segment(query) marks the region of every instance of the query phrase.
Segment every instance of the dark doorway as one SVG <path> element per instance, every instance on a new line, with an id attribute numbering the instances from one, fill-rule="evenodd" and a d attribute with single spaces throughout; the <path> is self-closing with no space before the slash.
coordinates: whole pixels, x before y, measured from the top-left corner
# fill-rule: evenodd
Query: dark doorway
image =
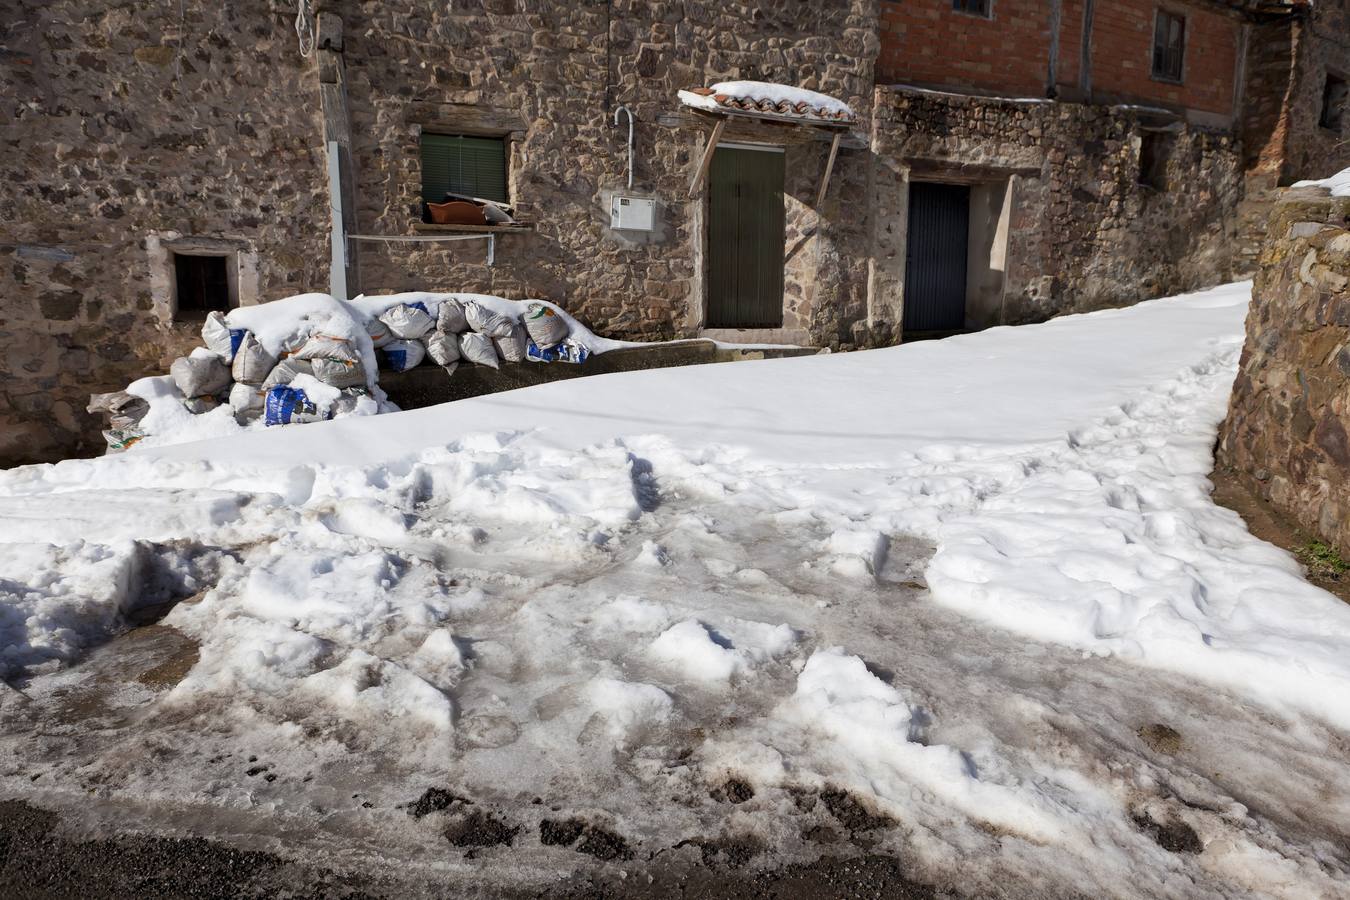
<path id="1" fill-rule="evenodd" d="M 960 331 L 965 325 L 970 199 L 970 187 L 963 185 L 911 182 L 910 189 L 904 303 L 903 329 L 906 333 L 929 331 Z"/>
<path id="2" fill-rule="evenodd" d="M 224 311 L 230 308 L 230 289 L 225 256 L 192 255 L 175 253 L 173 257 L 177 294 L 176 313 L 186 316 L 203 316 L 212 311 Z"/>
<path id="3" fill-rule="evenodd" d="M 717 328 L 777 328 L 782 326 L 785 223 L 783 190 L 785 169 L 784 153 L 721 147 L 716 148 L 709 175 L 708 257 L 709 261 L 707 326 Z"/>

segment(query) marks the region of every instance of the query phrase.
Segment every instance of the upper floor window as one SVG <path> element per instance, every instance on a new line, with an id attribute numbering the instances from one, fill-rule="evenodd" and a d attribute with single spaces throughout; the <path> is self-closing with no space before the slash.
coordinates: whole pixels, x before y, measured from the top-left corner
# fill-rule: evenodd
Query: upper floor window
<path id="1" fill-rule="evenodd" d="M 1347 96 L 1350 91 L 1345 78 L 1327 72 L 1322 99 L 1322 106 L 1319 121 L 1320 126 L 1336 132 L 1341 131 L 1347 100 Z"/>
<path id="2" fill-rule="evenodd" d="M 953 9 L 956 11 L 979 16 L 986 18 L 991 18 L 992 14 L 992 6 L 993 0 L 953 0 Z"/>
<path id="3" fill-rule="evenodd" d="M 1156 79 L 1180 83 L 1183 79 L 1183 65 L 1185 45 L 1185 31 L 1186 19 L 1182 16 L 1159 9 L 1156 16 L 1152 61 L 1152 75 Z"/>
<path id="4" fill-rule="evenodd" d="M 502 138 L 422 133 L 420 143 L 423 201 L 439 203 L 446 199 L 446 193 L 507 203 L 507 142 Z"/>

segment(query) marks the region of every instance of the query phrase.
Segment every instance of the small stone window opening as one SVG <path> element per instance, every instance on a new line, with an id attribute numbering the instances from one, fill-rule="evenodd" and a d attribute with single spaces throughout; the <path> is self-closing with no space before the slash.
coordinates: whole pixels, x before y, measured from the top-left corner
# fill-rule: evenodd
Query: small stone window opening
<path id="1" fill-rule="evenodd" d="M 992 18 L 992 10 L 993 0 L 953 0 L 953 8 L 955 11 L 985 18 Z"/>
<path id="2" fill-rule="evenodd" d="M 1170 133 L 1158 131 L 1144 131 L 1141 135 L 1139 158 L 1138 184 L 1164 192 L 1168 187 L 1167 168 L 1172 155 L 1174 139 Z"/>
<path id="3" fill-rule="evenodd" d="M 172 255 L 176 290 L 175 297 L 175 316 L 182 318 L 203 318 L 211 311 L 225 311 L 236 305 L 227 265 L 229 256 L 181 253 L 176 252 Z"/>
<path id="4" fill-rule="evenodd" d="M 1342 128 L 1347 100 L 1347 96 L 1350 92 L 1350 86 L 1345 78 L 1332 73 L 1327 73 L 1324 88 L 1319 123 L 1321 127 L 1340 133 Z"/>
<path id="5" fill-rule="evenodd" d="M 1155 79 L 1179 83 L 1183 82 L 1186 20 L 1183 16 L 1159 9 L 1156 14 L 1152 61 L 1152 74 Z"/>
<path id="6" fill-rule="evenodd" d="M 508 203 L 507 161 L 508 157 L 506 138 L 500 137 L 422 133 L 420 140 L 421 180 L 421 197 L 424 202 L 441 203 L 448 199 L 448 194 Z"/>

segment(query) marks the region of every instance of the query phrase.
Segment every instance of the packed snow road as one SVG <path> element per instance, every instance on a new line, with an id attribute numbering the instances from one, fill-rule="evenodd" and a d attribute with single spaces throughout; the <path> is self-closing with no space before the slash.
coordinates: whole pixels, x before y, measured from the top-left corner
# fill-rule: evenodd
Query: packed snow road
<path id="1" fill-rule="evenodd" d="M 596 377 L 383 417 L 315 424 L 0 475 L 0 664 L 9 687 L 0 699 L 0 796 L 29 800 L 94 830 L 104 826 L 193 834 L 397 880 L 401 889 L 536 889 L 574 872 L 633 887 L 680 867 L 750 868 L 864 852 L 902 859 L 906 877 L 958 895 L 1337 896 L 1350 876 L 1350 609 L 1302 580 L 1297 565 L 1210 501 L 1205 476 L 1239 352 L 1247 285 L 896 350 Z"/>

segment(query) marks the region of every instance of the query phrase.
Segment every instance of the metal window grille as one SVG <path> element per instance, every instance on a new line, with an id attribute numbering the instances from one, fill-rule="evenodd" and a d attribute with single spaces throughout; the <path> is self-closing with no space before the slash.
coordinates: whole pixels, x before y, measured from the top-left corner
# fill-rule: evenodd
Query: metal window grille
<path id="1" fill-rule="evenodd" d="M 1152 65 L 1152 73 L 1155 78 L 1178 82 L 1183 81 L 1186 18 L 1159 9 L 1156 17 Z"/>

